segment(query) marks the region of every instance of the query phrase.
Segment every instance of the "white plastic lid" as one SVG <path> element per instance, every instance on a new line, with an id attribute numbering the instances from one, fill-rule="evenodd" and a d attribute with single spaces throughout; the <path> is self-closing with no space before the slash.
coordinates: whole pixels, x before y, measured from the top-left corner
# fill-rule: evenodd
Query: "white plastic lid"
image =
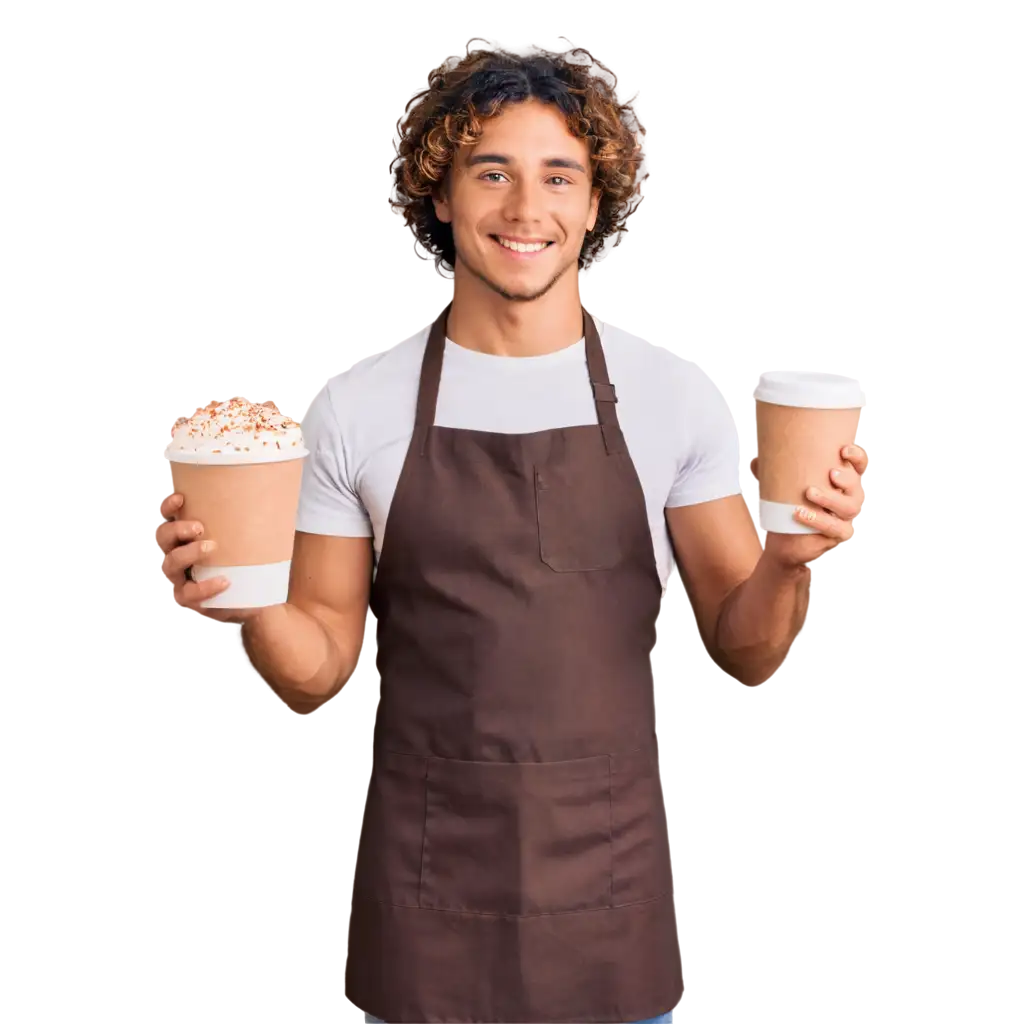
<path id="1" fill-rule="evenodd" d="M 223 451 L 216 453 L 185 449 L 174 449 L 169 446 L 164 452 L 165 458 L 174 462 L 207 465 L 226 465 L 259 464 L 289 460 L 305 457 L 310 451 L 302 445 L 280 449 L 266 449 L 249 451 Z"/>
<path id="2" fill-rule="evenodd" d="M 828 373 L 805 371 L 774 371 L 762 374 L 754 396 L 757 401 L 786 406 L 831 409 L 863 407 L 867 402 L 858 381 L 852 378 Z"/>

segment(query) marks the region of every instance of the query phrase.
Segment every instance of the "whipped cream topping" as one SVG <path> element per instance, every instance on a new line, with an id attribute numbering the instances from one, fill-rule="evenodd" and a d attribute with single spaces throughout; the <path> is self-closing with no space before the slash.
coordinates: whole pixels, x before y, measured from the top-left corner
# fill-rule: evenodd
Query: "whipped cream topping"
<path id="1" fill-rule="evenodd" d="M 169 460 L 212 464 L 275 461 L 300 457 L 308 453 L 303 443 L 300 423 L 282 414 L 273 402 L 251 403 L 240 396 L 225 402 L 211 401 L 208 405 L 198 408 L 191 417 L 180 417 L 171 429 L 172 440 L 165 450 L 165 455 Z"/>

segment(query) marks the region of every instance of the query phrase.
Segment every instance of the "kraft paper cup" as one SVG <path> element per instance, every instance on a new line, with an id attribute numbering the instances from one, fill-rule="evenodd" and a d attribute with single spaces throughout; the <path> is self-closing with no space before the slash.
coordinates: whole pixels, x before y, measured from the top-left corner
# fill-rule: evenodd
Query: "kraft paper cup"
<path id="1" fill-rule="evenodd" d="M 201 602 L 201 607 L 233 609 L 263 607 L 286 602 L 302 472 L 302 459 L 310 453 L 301 446 L 266 460 L 245 462 L 222 456 L 186 451 L 164 452 L 171 463 L 174 491 L 185 497 L 177 519 L 200 521 L 205 529 L 201 538 L 215 540 L 217 548 L 192 568 L 192 578 L 197 581 L 224 575 L 232 584 L 223 591 Z"/>
<path id="2" fill-rule="evenodd" d="M 840 463 L 839 451 L 846 445 L 854 443 L 861 409 L 867 402 L 857 380 L 834 374 L 805 371 L 775 371 L 762 374 L 755 393 L 758 446 L 759 514 L 761 528 L 768 532 L 798 534 L 818 532 L 814 527 L 796 520 L 793 515 L 799 505 L 807 506 L 806 489 L 814 485 L 825 493 L 840 492 L 833 484 L 828 473 Z"/>

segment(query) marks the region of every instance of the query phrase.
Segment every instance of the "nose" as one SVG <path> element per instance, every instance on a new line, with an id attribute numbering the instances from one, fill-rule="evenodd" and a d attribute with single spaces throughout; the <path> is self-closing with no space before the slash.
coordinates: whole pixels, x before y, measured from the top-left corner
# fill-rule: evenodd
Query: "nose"
<path id="1" fill-rule="evenodd" d="M 541 184 L 524 178 L 515 182 L 506 192 L 506 199 L 504 211 L 506 217 L 509 221 L 522 225 L 523 233 L 529 233 L 529 228 L 539 223 L 542 209 L 543 193 Z"/>

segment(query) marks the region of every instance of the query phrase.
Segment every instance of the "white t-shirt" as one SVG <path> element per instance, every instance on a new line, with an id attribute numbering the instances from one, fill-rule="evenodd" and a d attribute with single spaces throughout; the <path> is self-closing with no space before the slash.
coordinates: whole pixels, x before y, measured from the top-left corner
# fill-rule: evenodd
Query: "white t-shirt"
<path id="1" fill-rule="evenodd" d="M 388 512 L 413 432 L 420 370 L 430 324 L 413 336 L 329 379 L 314 399 L 301 425 L 309 455 L 304 461 L 296 529 L 307 533 L 374 538 L 375 562 L 381 552 Z M 708 501 L 740 493 L 738 436 L 734 420 L 721 392 L 696 364 L 595 317 L 612 384 L 616 387 L 618 420 L 642 484 L 662 586 L 666 586 L 675 561 L 663 509 Z M 585 356 L 584 338 L 555 353 L 531 357 L 496 356 L 466 349 L 447 338 L 435 418 L 438 426 L 506 433 L 524 433 L 598 422 Z"/>

